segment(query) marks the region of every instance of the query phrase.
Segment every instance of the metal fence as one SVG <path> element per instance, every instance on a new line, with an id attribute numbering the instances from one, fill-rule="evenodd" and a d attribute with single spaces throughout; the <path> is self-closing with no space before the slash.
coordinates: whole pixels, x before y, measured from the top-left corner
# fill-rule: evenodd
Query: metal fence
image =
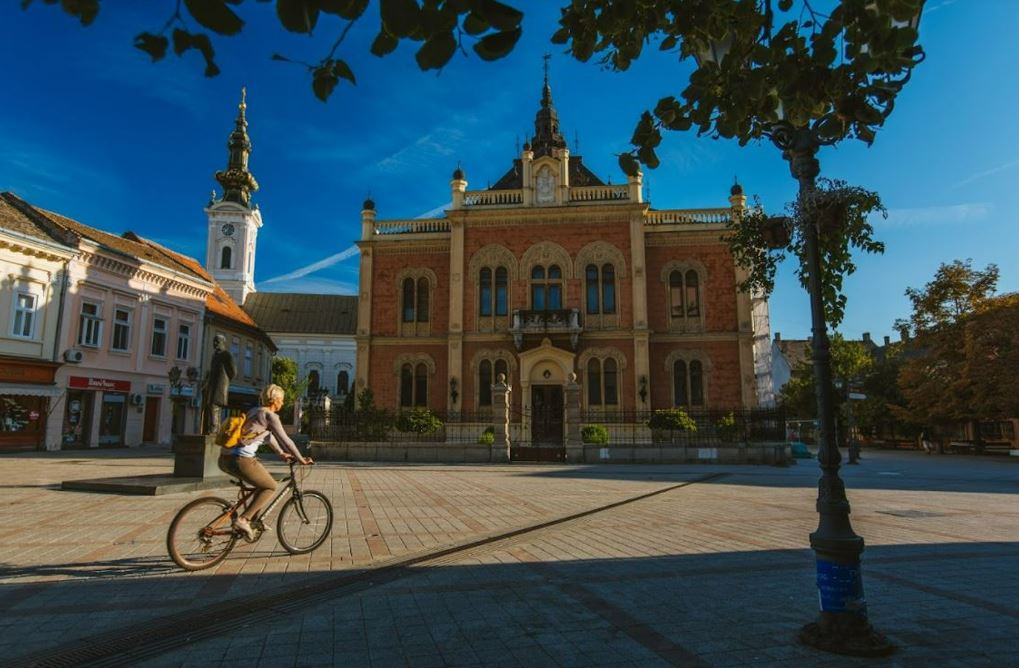
<path id="1" fill-rule="evenodd" d="M 694 428 L 688 430 L 661 427 L 660 411 L 627 411 L 593 410 L 582 411 L 580 417 L 581 432 L 585 442 L 600 443 L 606 447 L 644 445 L 710 447 L 734 443 L 786 441 L 786 420 L 782 409 L 708 409 L 684 411 Z M 339 443 L 365 442 L 388 443 L 426 442 L 472 444 L 491 444 L 500 425 L 500 417 L 491 410 L 443 412 L 432 411 L 423 419 L 413 411 L 394 412 L 376 409 L 368 411 L 335 410 L 328 412 L 310 411 L 310 437 L 315 440 Z M 510 443 L 517 447 L 563 447 L 565 439 L 552 439 L 555 443 L 544 443 L 543 439 L 534 437 L 535 423 L 541 414 L 513 408 L 510 413 L 509 431 Z M 596 433 L 607 434 L 607 442 L 595 441 Z M 563 437 L 569 427 L 564 418 L 562 422 Z"/>
<path id="2" fill-rule="evenodd" d="M 688 429 L 660 427 L 662 411 L 623 411 L 589 410 L 582 413 L 582 436 L 587 443 L 598 437 L 598 426 L 608 433 L 606 447 L 644 445 L 694 447 L 715 447 L 726 444 L 785 441 L 785 416 L 781 409 L 697 409 L 684 411 L 694 428 Z"/>

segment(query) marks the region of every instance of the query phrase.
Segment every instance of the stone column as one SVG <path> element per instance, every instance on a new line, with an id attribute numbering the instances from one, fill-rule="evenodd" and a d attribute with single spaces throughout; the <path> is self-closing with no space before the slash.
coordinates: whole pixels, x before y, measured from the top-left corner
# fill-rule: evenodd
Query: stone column
<path id="1" fill-rule="evenodd" d="M 581 409 L 581 389 L 577 381 L 577 376 L 575 372 L 570 372 L 564 390 L 566 432 L 565 445 L 567 463 L 584 463 L 584 448 L 582 440 Z"/>
<path id="2" fill-rule="evenodd" d="M 495 429 L 491 455 L 491 462 L 507 463 L 510 461 L 510 395 L 511 391 L 506 382 L 505 374 L 499 373 L 496 382 L 492 388 L 493 418 Z"/>
<path id="3" fill-rule="evenodd" d="M 644 226 L 644 209 L 631 213 L 630 222 L 631 267 L 634 355 L 633 375 L 634 381 L 634 405 L 638 411 L 648 410 L 651 405 L 652 390 L 649 381 L 644 399 L 640 397 L 641 378 L 647 378 L 650 382 L 650 364 L 647 286 Z"/>

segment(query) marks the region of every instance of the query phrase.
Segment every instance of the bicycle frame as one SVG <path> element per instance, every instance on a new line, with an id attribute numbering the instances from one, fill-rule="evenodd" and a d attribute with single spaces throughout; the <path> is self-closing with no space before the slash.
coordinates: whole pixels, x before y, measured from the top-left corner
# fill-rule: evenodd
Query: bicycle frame
<path id="1" fill-rule="evenodd" d="M 249 501 L 255 492 L 255 488 L 247 486 L 243 480 L 239 480 L 236 484 L 240 487 L 237 501 L 231 504 L 228 509 L 210 523 L 203 529 L 203 533 L 207 536 L 225 535 L 233 532 L 233 528 L 220 529 L 223 523 L 228 521 L 237 514 L 238 509 L 247 507 Z M 290 473 L 280 481 L 281 485 L 271 501 L 253 520 L 261 523 L 288 494 L 298 498 L 297 509 L 302 520 L 308 522 L 307 517 L 300 499 L 300 491 L 295 480 L 294 464 L 290 464 Z"/>

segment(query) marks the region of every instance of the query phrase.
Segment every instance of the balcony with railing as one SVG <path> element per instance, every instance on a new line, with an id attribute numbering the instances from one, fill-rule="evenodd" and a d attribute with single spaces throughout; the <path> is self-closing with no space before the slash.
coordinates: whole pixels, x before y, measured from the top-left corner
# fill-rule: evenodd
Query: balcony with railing
<path id="1" fill-rule="evenodd" d="M 511 326 L 509 330 L 513 338 L 517 351 L 522 349 L 525 336 L 530 334 L 544 336 L 559 334 L 569 335 L 572 348 L 576 349 L 583 328 L 580 322 L 580 312 L 578 308 L 568 309 L 538 310 L 528 309 L 514 309 Z"/>
<path id="2" fill-rule="evenodd" d="M 407 220 L 390 220 L 374 221 L 374 233 L 381 236 L 411 234 L 435 234 L 450 233 L 450 222 L 446 219 L 411 219 Z"/>

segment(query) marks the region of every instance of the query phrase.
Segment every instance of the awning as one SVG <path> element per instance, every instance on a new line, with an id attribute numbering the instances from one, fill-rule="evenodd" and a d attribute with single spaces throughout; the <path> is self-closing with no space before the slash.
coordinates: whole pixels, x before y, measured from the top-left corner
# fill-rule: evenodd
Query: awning
<path id="1" fill-rule="evenodd" d="M 59 387 L 47 385 L 19 384 L 11 383 L 0 383 L 0 395 L 42 396 L 51 397 L 58 397 L 63 394 L 64 389 Z"/>

